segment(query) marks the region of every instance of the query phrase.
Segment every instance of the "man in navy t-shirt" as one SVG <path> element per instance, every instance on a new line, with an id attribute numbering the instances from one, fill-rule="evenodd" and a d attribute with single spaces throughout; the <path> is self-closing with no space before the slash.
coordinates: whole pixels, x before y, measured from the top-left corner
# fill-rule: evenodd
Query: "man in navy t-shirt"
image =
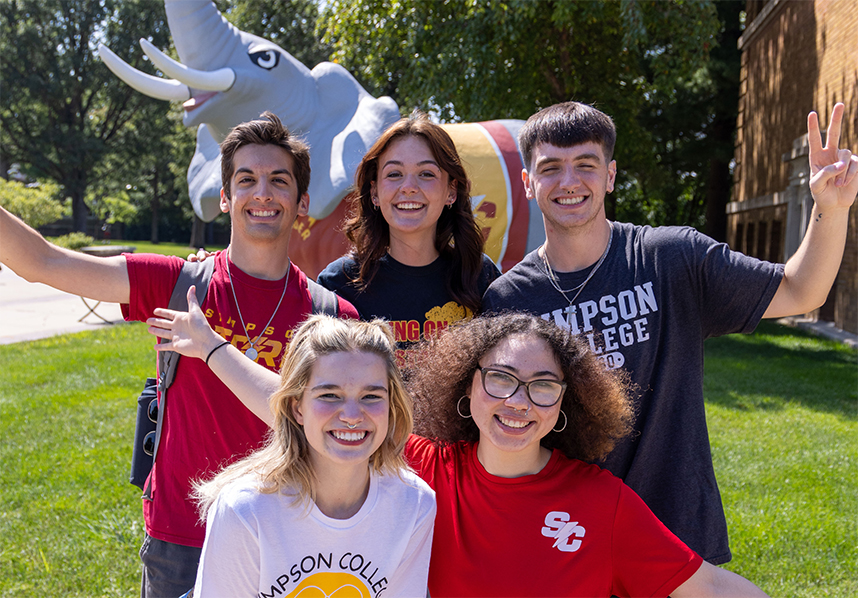
<path id="1" fill-rule="evenodd" d="M 738 332 L 751 332 L 762 318 L 775 318 L 809 312 L 823 304 L 836 276 L 844 250 L 849 209 L 858 193 L 858 158 L 838 146 L 844 107 L 838 103 L 832 114 L 827 143 L 823 148 L 816 113 L 808 115 L 811 177 L 810 186 L 815 202 L 809 227 L 799 250 L 784 266 L 750 258 L 687 227 L 652 227 L 613 222 L 606 219 L 604 199 L 614 188 L 616 164 L 612 157 L 616 136 L 612 118 L 592 107 L 574 101 L 549 107 L 532 116 L 519 132 L 519 145 L 525 166 L 522 175 L 528 199 L 536 201 L 543 215 L 547 241 L 491 285 L 483 298 L 483 311 L 520 310 L 534 313 L 583 335 L 608 368 L 625 368 L 638 386 L 636 433 L 612 452 L 603 465 L 632 487 L 669 529 L 708 561 L 718 565 L 730 560 L 726 522 L 713 470 L 703 403 L 703 341 L 709 337 Z"/>

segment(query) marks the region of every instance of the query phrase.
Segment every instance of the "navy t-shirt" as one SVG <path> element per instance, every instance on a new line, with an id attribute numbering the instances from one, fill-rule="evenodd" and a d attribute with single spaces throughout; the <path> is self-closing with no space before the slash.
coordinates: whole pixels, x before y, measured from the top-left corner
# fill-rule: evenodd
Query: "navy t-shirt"
<path id="1" fill-rule="evenodd" d="M 408 266 L 397 261 L 386 254 L 380 261 L 378 269 L 369 286 L 361 291 L 353 282 L 358 273 L 358 265 L 352 257 L 346 256 L 331 263 L 319 274 L 317 282 L 352 303 L 356 308 L 362 319 L 383 318 L 389 321 L 398 345 L 397 360 L 400 367 L 406 363 L 409 347 L 457 321 L 474 315 L 471 311 L 454 300 L 447 289 L 447 276 L 452 264 L 449 258 L 442 256 L 430 264 L 418 267 Z M 488 256 L 483 255 L 483 263 L 477 291 L 480 296 L 501 273 Z"/>

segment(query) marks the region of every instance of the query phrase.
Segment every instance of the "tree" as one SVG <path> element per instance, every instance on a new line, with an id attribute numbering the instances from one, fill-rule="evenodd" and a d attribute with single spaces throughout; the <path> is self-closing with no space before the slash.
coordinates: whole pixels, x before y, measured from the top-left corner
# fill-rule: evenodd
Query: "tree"
<path id="1" fill-rule="evenodd" d="M 125 195 L 137 212 L 118 219 L 126 225 L 125 232 L 133 235 L 125 238 L 148 238 L 153 244 L 165 239 L 187 241 L 193 219 L 193 214 L 188 197 L 186 170 L 192 156 L 195 142 L 194 132 L 181 123 L 181 108 L 164 102 L 155 102 L 136 112 L 117 135 L 110 151 L 96 168 L 90 194 L 95 197 L 115 197 Z M 162 239 L 162 231 L 167 233 Z"/>
<path id="2" fill-rule="evenodd" d="M 726 208 L 732 185 L 731 162 L 734 150 L 734 140 L 739 98 L 740 51 L 738 47 L 744 2 L 733 0 L 716 3 L 720 27 L 709 61 L 688 80 L 678 79 L 673 91 L 653 95 L 641 119 L 652 135 L 661 168 L 666 177 L 661 183 L 665 191 L 665 201 L 649 202 L 641 198 L 638 205 L 650 210 L 650 221 L 689 224 L 703 228 L 707 234 L 718 240 L 726 240 Z"/>
<path id="3" fill-rule="evenodd" d="M 59 194 L 58 186 L 49 182 L 36 183 L 28 185 L 15 181 L 0 180 L 0 204 L 11 213 L 17 216 L 32 227 L 36 228 L 55 221 L 62 217 L 66 211 L 66 206 L 57 201 Z"/>
<path id="4" fill-rule="evenodd" d="M 74 229 L 85 231 L 88 210 L 85 199 L 96 172 L 133 115 L 156 106 L 164 112 L 166 105 L 136 92 L 116 79 L 94 54 L 97 42 L 103 42 L 138 68 L 146 70 L 136 41 L 144 36 L 160 47 L 168 47 L 169 39 L 164 9 L 146 0 L 6 0 L 0 4 L 0 87 L 2 94 L 0 105 L 0 137 L 5 155 L 0 162 L 20 162 L 24 171 L 34 178 L 50 178 L 62 185 L 65 195 L 71 198 Z"/>
<path id="5" fill-rule="evenodd" d="M 738 42 L 743 30 L 744 1 L 733 0 L 716 4 L 721 25 L 717 47 L 713 49 L 709 70 L 713 86 L 711 100 L 708 104 L 712 118 L 707 137 L 710 147 L 708 182 L 705 189 L 706 221 L 706 233 L 719 241 L 727 241 L 727 218 L 726 209 L 733 183 L 731 164 L 734 154 L 740 90 L 741 53 Z"/>
<path id="6" fill-rule="evenodd" d="M 526 118 L 541 107 L 572 99 L 594 104 L 614 118 L 618 131 L 617 158 L 620 174 L 615 195 L 618 215 L 625 219 L 658 223 L 701 223 L 692 206 L 699 179 L 704 176 L 709 159 L 699 154 L 687 157 L 681 152 L 706 135 L 705 126 L 683 111 L 683 102 L 701 95 L 709 75 L 706 69 L 720 26 L 714 2 L 608 0 L 601 2 L 532 1 L 524 0 L 491 1 L 449 0 L 443 2 L 367 0 L 341 0 L 328 3 L 321 23 L 336 60 L 352 71 L 375 95 L 391 95 L 407 113 L 416 106 L 434 113 L 442 120 L 469 121 L 503 118 Z"/>

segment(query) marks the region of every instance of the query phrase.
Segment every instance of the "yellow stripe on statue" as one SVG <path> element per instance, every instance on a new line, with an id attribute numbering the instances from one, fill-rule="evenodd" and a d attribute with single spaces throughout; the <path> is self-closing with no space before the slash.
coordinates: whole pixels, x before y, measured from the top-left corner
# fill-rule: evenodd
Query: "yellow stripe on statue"
<path id="1" fill-rule="evenodd" d="M 469 123 L 465 124 L 447 124 L 443 126 L 453 140 L 472 184 L 471 195 L 474 214 L 486 241 L 485 253 L 498 264 L 506 249 L 511 210 L 511 198 L 508 187 L 509 179 L 500 152 L 491 140 L 487 131 L 480 124 Z"/>

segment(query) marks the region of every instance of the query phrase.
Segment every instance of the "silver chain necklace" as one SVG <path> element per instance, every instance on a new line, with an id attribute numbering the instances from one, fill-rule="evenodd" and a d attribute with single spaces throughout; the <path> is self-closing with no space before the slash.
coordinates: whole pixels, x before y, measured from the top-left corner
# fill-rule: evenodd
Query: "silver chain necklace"
<path id="1" fill-rule="evenodd" d="M 250 359 L 255 361 L 258 355 L 258 352 L 255 346 L 262 334 L 257 335 L 256 340 L 251 340 L 244 321 L 237 298 L 231 274 L 230 263 L 229 257 L 227 255 L 227 268 L 230 285 L 240 320 L 246 336 L 250 345 L 244 354 Z M 291 261 L 290 259 L 287 268 L 287 273 L 283 291 L 275 309 L 268 322 L 262 329 L 262 331 L 266 330 L 273 320 L 285 296 L 291 270 Z"/>
<path id="2" fill-rule="evenodd" d="M 603 253 L 583 282 L 571 289 L 563 290 L 560 285 L 558 276 L 549 264 L 545 247 L 543 243 L 541 256 L 546 276 L 554 289 L 558 291 L 564 298 L 568 302 L 569 306 L 572 306 L 587 284 L 593 277 L 606 258 L 611 248 L 613 235 L 613 224 L 609 220 L 609 239 L 606 247 Z M 577 291 L 571 300 L 566 294 Z"/>

